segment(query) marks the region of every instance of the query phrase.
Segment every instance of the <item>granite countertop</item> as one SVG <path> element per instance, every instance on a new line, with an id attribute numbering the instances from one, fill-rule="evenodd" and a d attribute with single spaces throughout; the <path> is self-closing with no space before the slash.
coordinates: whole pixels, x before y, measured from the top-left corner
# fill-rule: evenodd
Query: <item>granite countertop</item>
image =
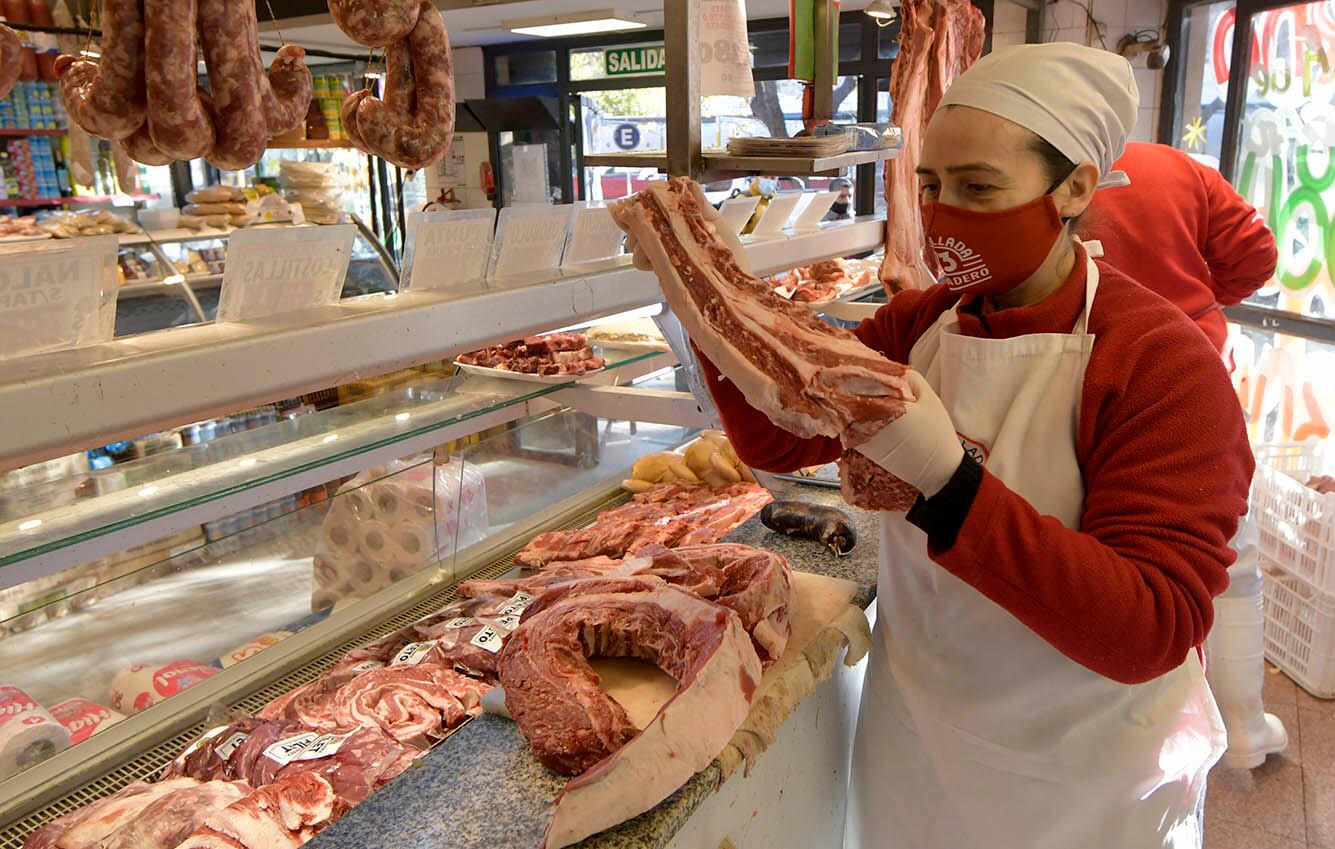
<path id="1" fill-rule="evenodd" d="M 548 806 L 567 780 L 542 767 L 511 720 L 485 714 L 468 723 L 424 757 L 419 768 L 411 769 L 308 843 L 314 849 L 535 849 L 540 843 L 548 817 Z M 757 516 L 729 535 L 727 540 L 775 550 L 788 558 L 795 569 L 851 580 L 859 585 L 853 601 L 864 608 L 874 599 L 878 557 L 878 521 L 875 514 L 846 506 L 835 489 L 793 485 L 783 496 L 841 508 L 853 518 L 860 540 L 852 553 L 841 558 L 817 543 L 793 539 L 767 530 Z M 717 785 L 721 772 L 717 761 L 695 776 L 656 808 L 577 844 L 582 849 L 662 849 Z"/>

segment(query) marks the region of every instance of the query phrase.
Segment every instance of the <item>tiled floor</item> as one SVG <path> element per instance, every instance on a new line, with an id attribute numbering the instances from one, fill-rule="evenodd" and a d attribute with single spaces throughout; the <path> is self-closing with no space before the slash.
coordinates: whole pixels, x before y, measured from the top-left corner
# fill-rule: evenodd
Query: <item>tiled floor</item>
<path id="1" fill-rule="evenodd" d="M 1335 849 L 1335 700 L 1319 700 L 1309 695 L 1276 669 L 1268 668 L 1264 697 L 1267 710 L 1283 720 L 1290 736 L 1289 750 L 1281 756 L 1270 756 L 1262 767 L 1249 772 L 1216 768 L 1209 778 L 1206 807 L 1205 849 Z"/>

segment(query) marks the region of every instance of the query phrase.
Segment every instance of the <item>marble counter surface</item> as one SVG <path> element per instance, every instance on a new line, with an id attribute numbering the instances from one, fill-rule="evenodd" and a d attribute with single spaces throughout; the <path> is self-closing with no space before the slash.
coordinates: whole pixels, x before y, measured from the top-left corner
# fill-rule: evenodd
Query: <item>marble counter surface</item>
<path id="1" fill-rule="evenodd" d="M 512 721 L 485 714 L 472 721 L 425 756 L 420 767 L 408 771 L 307 844 L 315 849 L 537 849 L 548 817 L 548 806 L 566 781 L 538 764 Z M 756 517 L 729 535 L 727 540 L 775 550 L 788 558 L 795 569 L 849 579 L 859 586 L 853 602 L 865 608 L 874 599 L 878 556 L 878 521 L 875 514 L 847 507 L 834 489 L 798 486 L 783 492 L 783 497 L 840 507 L 853 518 L 860 539 L 856 548 L 843 558 L 817 543 L 793 539 L 767 530 Z M 662 849 L 718 784 L 719 768 L 715 762 L 654 809 L 580 843 L 581 849 Z"/>

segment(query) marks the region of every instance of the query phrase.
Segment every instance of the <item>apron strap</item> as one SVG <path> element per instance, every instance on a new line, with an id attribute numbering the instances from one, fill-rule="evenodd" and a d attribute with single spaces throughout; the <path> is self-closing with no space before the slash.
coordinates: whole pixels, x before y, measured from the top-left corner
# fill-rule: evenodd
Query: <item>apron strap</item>
<path id="1" fill-rule="evenodd" d="M 1094 260 L 1094 255 L 1091 251 L 1087 256 L 1087 274 L 1085 304 L 1084 309 L 1076 323 L 1072 332 L 1077 335 L 1086 335 L 1088 331 L 1088 324 L 1099 282 L 1099 269 Z"/>

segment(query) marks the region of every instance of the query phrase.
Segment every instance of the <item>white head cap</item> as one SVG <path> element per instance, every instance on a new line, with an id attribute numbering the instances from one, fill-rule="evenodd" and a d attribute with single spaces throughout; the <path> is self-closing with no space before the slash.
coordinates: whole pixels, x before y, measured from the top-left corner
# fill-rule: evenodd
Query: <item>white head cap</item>
<path id="1" fill-rule="evenodd" d="M 949 87 L 937 108 L 956 105 L 976 108 L 1009 120 L 1036 133 L 1074 163 L 1094 162 L 1103 178 L 1101 186 L 1126 184 L 1125 174 L 1111 171 L 1113 163 L 1122 155 L 1128 135 L 1134 127 L 1139 107 L 1139 94 L 1129 62 L 1115 53 L 1065 42 L 1004 47 L 981 58 Z"/>

